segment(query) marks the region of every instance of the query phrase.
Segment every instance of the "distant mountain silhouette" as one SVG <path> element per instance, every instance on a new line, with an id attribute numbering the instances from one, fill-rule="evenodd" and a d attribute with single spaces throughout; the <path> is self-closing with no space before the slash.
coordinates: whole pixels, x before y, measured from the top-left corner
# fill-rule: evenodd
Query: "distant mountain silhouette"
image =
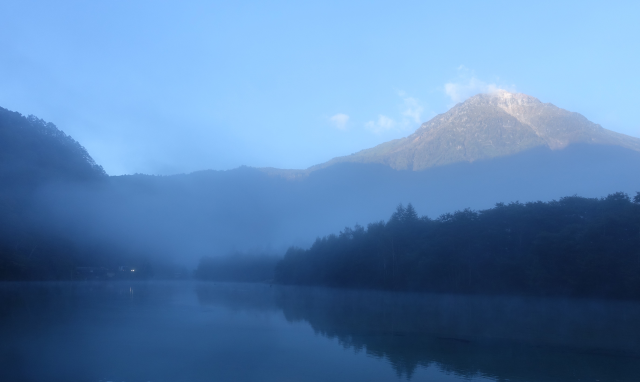
<path id="1" fill-rule="evenodd" d="M 310 168 L 311 171 L 344 162 L 384 164 L 398 170 L 412 170 L 416 171 L 458 162 L 474 162 L 480 160 L 513 155 L 537 147 L 547 147 L 554 150 L 562 149 L 572 144 L 581 143 L 618 146 L 640 152 L 640 139 L 613 132 L 589 121 L 582 115 L 559 108 L 549 103 L 543 103 L 531 96 L 503 91 L 477 95 L 426 122 L 415 132 L 408 137 L 387 142 L 351 155 L 335 158 L 327 162 Z"/>
<path id="2" fill-rule="evenodd" d="M 272 176 L 254 168 L 244 167 L 227 171 L 203 171 L 185 175 L 163 176 L 135 175 L 112 177 L 100 187 L 52 187 L 42 200 L 38 212 L 47 216 L 75 238 L 96 240 L 105 244 L 117 244 L 153 255 L 161 255 L 187 261 L 194 266 L 201 256 L 215 256 L 237 251 L 262 250 L 283 253 L 289 245 L 309 246 L 316 237 L 331 234 L 356 223 L 365 224 L 386 219 L 398 203 L 412 203 L 419 213 L 435 218 L 441 214 L 466 208 L 479 209 L 489 208 L 500 202 L 550 200 L 575 194 L 587 197 L 601 197 L 621 190 L 633 196 L 640 188 L 640 177 L 634 175 L 640 167 L 640 152 L 614 146 L 577 144 L 560 151 L 543 147 L 531 149 L 515 155 L 472 162 L 464 162 L 431 168 L 423 171 L 398 171 L 381 164 L 342 163 L 312 172 L 307 176 L 295 179 Z"/>

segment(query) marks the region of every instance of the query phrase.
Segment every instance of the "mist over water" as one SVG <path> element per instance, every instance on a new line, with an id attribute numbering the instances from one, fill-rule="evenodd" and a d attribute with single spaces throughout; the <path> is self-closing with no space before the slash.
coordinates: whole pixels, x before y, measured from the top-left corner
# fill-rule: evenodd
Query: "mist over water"
<path id="1" fill-rule="evenodd" d="M 303 380 L 308 381 L 470 380 L 475 381 L 567 381 L 592 380 L 627 381 L 640 374 L 640 331 L 637 326 L 640 315 L 640 305 L 635 302 L 448 295 L 412 294 L 319 288 L 281 287 L 262 284 L 171 282 L 95 282 L 91 283 L 11 283 L 0 286 L 1 310 L 0 378 L 9 381 L 253 381 Z"/>

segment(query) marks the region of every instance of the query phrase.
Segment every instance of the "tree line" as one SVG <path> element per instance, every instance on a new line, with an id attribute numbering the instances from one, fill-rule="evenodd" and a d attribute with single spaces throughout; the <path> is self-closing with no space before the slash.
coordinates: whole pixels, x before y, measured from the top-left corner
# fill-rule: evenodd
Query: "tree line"
<path id="1" fill-rule="evenodd" d="M 640 298 L 640 192 L 632 199 L 626 193 L 618 192 L 603 198 L 566 197 L 548 202 L 497 204 L 494 208 L 478 211 L 467 209 L 441 215 L 437 218 L 419 217 L 412 205 L 399 205 L 388 221 L 373 222 L 365 228 L 359 225 L 316 240 L 309 249 L 291 247 L 277 266 L 275 276 L 278 283 L 400 290 L 463 293 L 491 293 L 581 296 L 616 298 Z"/>

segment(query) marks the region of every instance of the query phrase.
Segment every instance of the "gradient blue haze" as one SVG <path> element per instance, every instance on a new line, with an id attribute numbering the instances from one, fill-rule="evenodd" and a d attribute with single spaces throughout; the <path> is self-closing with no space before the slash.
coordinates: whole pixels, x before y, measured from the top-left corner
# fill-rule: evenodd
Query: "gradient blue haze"
<path id="1" fill-rule="evenodd" d="M 0 106 L 51 121 L 82 143 L 109 174 L 143 173 L 168 174 L 207 169 L 230 169 L 240 165 L 303 168 L 409 134 L 423 122 L 453 105 L 459 99 L 492 86 L 519 91 L 579 113 L 609 129 L 638 137 L 640 129 L 637 113 L 640 58 L 639 2 L 439 2 L 409 1 L 397 2 L 320 1 L 312 2 L 115 1 L 103 2 L 67 1 L 4 1 L 0 5 Z M 339 114 L 350 116 L 342 127 L 330 118 Z M 446 93 L 446 83 L 462 92 L 454 99 Z"/>

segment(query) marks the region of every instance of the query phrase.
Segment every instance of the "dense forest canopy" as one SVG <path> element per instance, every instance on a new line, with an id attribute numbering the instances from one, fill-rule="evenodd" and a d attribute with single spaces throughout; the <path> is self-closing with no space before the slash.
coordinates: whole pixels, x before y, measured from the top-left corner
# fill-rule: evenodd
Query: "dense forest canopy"
<path id="1" fill-rule="evenodd" d="M 410 203 L 406 208 L 400 205 L 387 222 L 370 223 L 367 227 L 346 228 L 338 234 L 317 239 L 308 250 L 291 247 L 276 268 L 276 280 L 281 283 L 438 292 L 553 294 L 625 298 L 640 298 L 640 192 L 632 200 L 627 194 L 619 192 L 600 199 L 572 196 L 549 202 L 497 204 L 494 208 L 478 211 L 468 209 L 442 215 L 435 219 L 420 217 Z"/>

